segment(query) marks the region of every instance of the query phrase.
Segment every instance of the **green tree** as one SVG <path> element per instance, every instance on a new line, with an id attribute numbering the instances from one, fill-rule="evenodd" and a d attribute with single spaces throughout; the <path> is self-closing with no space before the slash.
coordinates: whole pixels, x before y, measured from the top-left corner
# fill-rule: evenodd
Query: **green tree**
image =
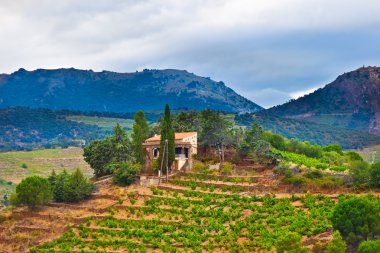
<path id="1" fill-rule="evenodd" d="M 380 251 L 380 240 L 375 240 L 371 241 L 364 241 L 359 245 L 358 249 L 358 253 L 379 253 Z"/>
<path id="2" fill-rule="evenodd" d="M 12 196 L 12 205 L 27 205 L 30 209 L 34 209 L 40 206 L 47 204 L 52 198 L 52 193 L 49 181 L 45 178 L 38 176 L 30 176 L 23 179 L 17 186 L 15 195 Z"/>
<path id="3" fill-rule="evenodd" d="M 112 172 L 107 165 L 110 163 L 113 158 L 113 151 L 111 143 L 109 139 L 104 139 L 106 140 L 96 140 L 92 142 L 88 146 L 84 148 L 84 159 L 91 167 L 94 171 L 95 177 L 99 177 L 111 174 Z"/>
<path id="4" fill-rule="evenodd" d="M 345 253 L 346 251 L 347 246 L 345 242 L 339 232 L 340 231 L 335 231 L 333 235 L 333 239 L 328 243 L 325 251 L 323 252 L 326 253 Z"/>
<path id="5" fill-rule="evenodd" d="M 96 177 L 99 177 L 107 175 L 112 174 L 108 165 L 112 162 L 118 162 L 127 161 L 130 157 L 130 142 L 125 130 L 124 131 L 118 123 L 114 129 L 114 135 L 111 136 L 103 140 L 98 140 L 91 142 L 89 146 L 85 147 L 84 152 L 84 158 L 86 162 L 90 164 L 91 168 L 93 168 Z"/>
<path id="6" fill-rule="evenodd" d="M 54 170 L 52 174 L 49 178 L 52 188 L 54 199 L 58 202 L 77 202 L 81 200 L 85 199 L 90 196 L 95 186 L 90 182 L 88 180 L 78 168 L 72 174 L 68 174 L 66 170 L 58 174 L 54 174 Z"/>
<path id="7" fill-rule="evenodd" d="M 330 145 L 323 147 L 323 151 L 328 152 L 334 151 L 340 154 L 341 155 L 343 155 L 342 147 L 338 144 L 330 144 Z"/>
<path id="8" fill-rule="evenodd" d="M 113 155 L 112 160 L 115 161 L 119 162 L 126 161 L 129 159 L 130 155 L 130 141 L 128 137 L 127 132 L 123 129 L 119 123 L 118 122 L 116 126 L 114 129 L 114 135 L 109 137 L 110 143 L 111 141 Z"/>
<path id="9" fill-rule="evenodd" d="M 134 118 L 133 131 L 131 135 L 132 139 L 132 145 L 134 157 L 137 159 L 135 160 L 141 164 L 144 164 L 145 160 L 145 156 L 142 144 L 147 138 L 149 133 L 149 126 L 146 120 L 145 115 L 141 110 L 135 114 Z"/>
<path id="10" fill-rule="evenodd" d="M 380 235 L 380 201 L 377 197 L 370 196 L 364 197 L 352 197 L 339 203 L 333 211 L 331 219 L 334 229 L 338 230 L 347 243 L 356 247 L 361 241 L 374 239 L 375 237 Z"/>
<path id="11" fill-rule="evenodd" d="M 235 142 L 234 134 L 234 130 L 232 122 L 228 120 L 224 117 L 218 112 L 212 111 L 208 109 L 201 112 L 201 127 L 199 135 L 200 145 L 206 147 L 213 147 L 219 150 L 220 158 L 220 168 L 224 167 L 223 166 L 224 156 L 225 147 Z"/>
<path id="12" fill-rule="evenodd" d="M 355 185 L 365 184 L 369 184 L 370 180 L 369 167 L 368 163 L 367 163 L 363 161 L 353 161 L 349 163 L 349 172 L 353 179 Z"/>
<path id="13" fill-rule="evenodd" d="M 164 119 L 162 125 L 161 134 L 160 147 L 158 161 L 161 167 L 162 158 L 163 160 L 165 156 L 164 152 L 165 140 L 168 140 L 168 150 L 167 148 L 168 154 L 168 167 L 170 168 L 175 159 L 175 133 L 172 127 L 172 119 L 169 106 L 170 105 L 166 104 L 165 109 Z M 164 165 L 165 163 L 167 161 L 164 161 Z"/>
<path id="14" fill-rule="evenodd" d="M 142 168 L 142 165 L 131 160 L 127 162 L 125 162 L 112 164 L 109 166 L 113 166 L 112 170 L 114 171 L 113 178 L 113 183 L 120 184 L 118 185 L 126 186 L 131 184 L 135 182 L 137 174 L 139 173 Z"/>
<path id="15" fill-rule="evenodd" d="M 370 186 L 376 188 L 380 188 L 380 162 L 378 162 L 373 164 L 372 163 L 370 170 L 369 169 L 370 179 Z"/>
<path id="16" fill-rule="evenodd" d="M 278 238 L 276 243 L 276 247 L 277 253 L 306 253 L 308 252 L 307 248 L 303 247 L 301 243 L 301 237 L 302 236 L 297 233 L 293 232 L 289 232 L 289 233 L 283 235 Z"/>

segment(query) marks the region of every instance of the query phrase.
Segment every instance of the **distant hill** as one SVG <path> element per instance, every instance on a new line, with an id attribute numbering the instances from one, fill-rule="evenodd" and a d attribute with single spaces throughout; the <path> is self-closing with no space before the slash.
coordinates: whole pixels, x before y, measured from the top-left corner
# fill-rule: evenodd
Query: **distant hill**
<path id="1" fill-rule="evenodd" d="M 346 73 L 338 77 L 336 80 L 322 88 L 310 94 L 279 106 L 268 109 L 267 112 L 283 117 L 303 120 L 364 131 L 375 134 L 380 135 L 380 67 L 363 67 L 351 72 Z"/>
<path id="2" fill-rule="evenodd" d="M 169 69 L 165 70 L 145 70 L 141 72 L 129 73 L 119 73 L 106 71 L 100 72 L 95 72 L 91 70 L 80 70 L 72 68 L 68 69 L 58 69 L 52 70 L 40 69 L 33 71 L 28 71 L 21 69 L 9 75 L 5 74 L 0 75 L 0 108 L 13 107 L 17 106 L 37 108 L 46 108 L 56 110 L 64 109 L 71 110 L 107 112 L 134 112 L 140 109 L 145 111 L 158 110 L 163 110 L 165 104 L 169 103 L 172 109 L 193 109 L 200 110 L 208 108 L 215 110 L 238 113 L 245 112 L 257 112 L 263 108 L 241 96 L 228 87 L 222 82 L 215 82 L 209 78 L 201 77 L 185 71 Z"/>
<path id="3" fill-rule="evenodd" d="M 246 114 L 236 115 L 235 120 L 235 124 L 249 127 L 255 121 L 259 123 L 265 130 L 269 130 L 275 133 L 278 133 L 290 139 L 294 138 L 303 141 L 308 141 L 312 144 L 317 144 L 323 146 L 336 143 L 340 144 L 345 149 L 356 149 L 380 144 L 380 136 L 372 134 L 367 132 L 336 126 L 314 122 L 311 122 L 300 119 L 284 118 L 271 114 L 265 111 L 253 114 Z"/>

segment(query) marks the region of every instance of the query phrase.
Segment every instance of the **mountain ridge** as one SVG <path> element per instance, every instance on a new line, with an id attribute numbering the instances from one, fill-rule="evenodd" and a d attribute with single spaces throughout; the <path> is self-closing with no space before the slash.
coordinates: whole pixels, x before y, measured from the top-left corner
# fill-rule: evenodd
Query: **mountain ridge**
<path id="1" fill-rule="evenodd" d="M 185 108 L 201 110 L 206 108 L 237 113 L 246 112 L 254 112 L 262 110 L 262 107 L 238 94 L 222 82 L 217 82 L 207 77 L 201 77 L 183 70 L 168 69 L 162 70 L 147 70 L 131 73 L 122 73 L 107 71 L 95 72 L 91 70 L 81 70 L 72 68 L 48 69 L 38 69 L 30 72 L 22 68 L 11 74 L 0 74 L 0 108 L 23 106 L 35 108 L 62 109 L 89 111 L 132 112 L 141 109 L 145 111 L 160 109 L 164 107 L 165 103 L 169 103 L 173 109 L 180 108 Z"/>
<path id="2" fill-rule="evenodd" d="M 309 94 L 281 105 L 270 108 L 266 111 L 281 117 L 301 119 L 309 121 L 320 122 L 359 130 L 380 135 L 380 67 L 373 67 L 369 66 L 360 68 L 343 74 L 337 77 L 334 81 L 319 89 Z"/>

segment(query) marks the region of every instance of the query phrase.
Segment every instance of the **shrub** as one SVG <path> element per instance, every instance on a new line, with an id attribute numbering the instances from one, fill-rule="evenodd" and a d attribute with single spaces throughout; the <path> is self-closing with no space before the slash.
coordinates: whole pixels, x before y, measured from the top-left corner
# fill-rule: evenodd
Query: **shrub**
<path id="1" fill-rule="evenodd" d="M 142 168 L 142 165 L 133 161 L 127 161 L 129 162 L 124 162 L 111 164 L 112 168 L 114 172 L 113 177 L 113 183 L 118 184 L 124 186 L 129 185 L 135 182 L 137 175 Z"/>
<path id="2" fill-rule="evenodd" d="M 198 161 L 194 163 L 192 169 L 195 172 L 200 172 L 204 170 L 204 169 L 208 169 L 208 166 L 201 162 L 198 162 Z"/>
<path id="3" fill-rule="evenodd" d="M 26 163 L 22 163 L 21 167 L 25 169 L 28 168 L 27 164 Z"/>
<path id="4" fill-rule="evenodd" d="M 229 162 L 224 162 L 222 168 L 222 172 L 225 173 L 230 173 L 233 169 L 233 164 Z"/>
<path id="5" fill-rule="evenodd" d="M 364 197 L 352 197 L 339 203 L 333 211 L 331 219 L 334 229 L 338 230 L 349 245 L 357 246 L 362 241 L 370 239 L 373 239 L 380 234 L 380 200 L 372 196 L 368 196 Z"/>
<path id="6" fill-rule="evenodd" d="M 312 170 L 308 172 L 308 174 L 307 172 L 305 176 L 308 178 L 312 179 L 321 178 L 323 177 L 323 173 L 319 170 Z"/>
<path id="7" fill-rule="evenodd" d="M 323 252 L 326 253 L 344 253 L 346 252 L 346 248 L 347 246 L 345 242 L 342 238 L 339 232 L 340 231 L 335 231 L 333 235 L 333 239 L 328 243 L 325 251 Z"/>
<path id="8" fill-rule="evenodd" d="M 285 181 L 294 185 L 295 186 L 299 187 L 305 184 L 306 184 L 307 181 L 305 177 L 298 175 L 297 176 L 293 176 L 288 178 L 285 178 Z"/>
<path id="9" fill-rule="evenodd" d="M 304 253 L 308 252 L 306 248 L 302 246 L 301 241 L 301 237 L 302 236 L 297 233 L 293 232 L 289 232 L 289 233 L 283 235 L 277 239 L 276 247 L 277 253 Z"/>
<path id="10" fill-rule="evenodd" d="M 364 241 L 359 245 L 358 250 L 359 253 L 379 253 L 380 251 L 380 240 L 376 240 L 372 241 Z"/>
<path id="11" fill-rule="evenodd" d="M 90 196 L 94 188 L 94 185 L 88 181 L 88 180 L 78 168 L 72 174 L 68 174 L 65 170 L 58 175 L 57 176 L 53 170 L 51 177 L 50 175 L 49 180 L 53 190 L 54 199 L 59 202 L 76 202 L 84 199 Z"/>
<path id="12" fill-rule="evenodd" d="M 16 193 L 12 195 L 11 200 L 12 205 L 27 205 L 30 209 L 34 209 L 40 206 L 47 204 L 52 198 L 52 193 L 49 181 L 46 179 L 39 176 L 29 176 L 21 181 L 16 188 Z"/>

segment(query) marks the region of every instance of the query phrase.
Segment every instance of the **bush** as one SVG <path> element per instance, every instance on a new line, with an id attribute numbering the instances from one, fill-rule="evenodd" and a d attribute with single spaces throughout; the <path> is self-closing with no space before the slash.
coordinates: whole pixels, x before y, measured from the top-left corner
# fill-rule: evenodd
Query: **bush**
<path id="1" fill-rule="evenodd" d="M 229 162 L 224 162 L 222 168 L 222 172 L 225 173 L 230 173 L 233 169 L 233 164 Z"/>
<path id="2" fill-rule="evenodd" d="M 114 171 L 113 178 L 113 183 L 118 184 L 124 186 L 129 185 L 135 182 L 137 175 L 140 171 L 142 169 L 142 165 L 141 164 L 134 161 L 130 161 L 126 162 L 116 163 L 109 165 L 112 166 L 112 170 Z"/>
<path id="3" fill-rule="evenodd" d="M 380 235 L 380 200 L 372 196 L 367 196 L 365 197 L 352 197 L 339 203 L 333 211 L 331 219 L 334 229 L 338 230 L 347 243 L 353 246 L 357 246 L 362 241 L 372 239 Z"/>
<path id="4" fill-rule="evenodd" d="M 325 251 L 323 252 L 326 253 L 345 253 L 347 245 L 346 244 L 342 238 L 339 232 L 340 231 L 335 231 L 333 235 L 333 239 L 328 243 Z"/>
<path id="5" fill-rule="evenodd" d="M 21 167 L 25 169 L 29 167 L 28 166 L 26 163 L 22 163 Z"/>
<path id="6" fill-rule="evenodd" d="M 34 209 L 40 206 L 47 204 L 52 198 L 52 193 L 49 181 L 46 179 L 39 176 L 29 176 L 21 181 L 16 188 L 16 193 L 12 195 L 11 200 L 12 205 L 23 205 L 27 206 L 31 209 Z"/>
<path id="7" fill-rule="evenodd" d="M 307 248 L 303 247 L 301 243 L 301 237 L 302 236 L 297 233 L 293 232 L 289 232 L 289 233 L 283 235 L 277 239 L 276 247 L 277 253 L 304 253 L 308 252 Z"/>
<path id="8" fill-rule="evenodd" d="M 285 178 L 285 181 L 294 185 L 295 186 L 299 187 L 305 184 L 306 184 L 307 180 L 303 176 L 297 175 L 298 176 L 294 176 L 287 178 Z"/>
<path id="9" fill-rule="evenodd" d="M 56 176 L 55 172 L 54 170 L 49 178 L 49 180 L 53 190 L 54 199 L 58 202 L 77 202 L 81 200 L 85 199 L 90 196 L 94 188 L 94 185 L 88 181 L 88 180 L 78 168 L 76 171 L 69 175 L 65 170 Z"/>
<path id="10" fill-rule="evenodd" d="M 364 241 L 359 245 L 358 250 L 359 253 L 379 253 L 380 251 L 380 240 L 376 240 L 372 241 Z"/>
<path id="11" fill-rule="evenodd" d="M 201 162 L 198 162 L 198 161 L 194 163 L 192 169 L 195 172 L 201 172 L 205 170 L 206 169 L 208 169 L 208 166 Z"/>
<path id="12" fill-rule="evenodd" d="M 323 173 L 319 170 L 312 170 L 308 172 L 308 174 L 307 172 L 305 176 L 308 178 L 312 179 L 321 178 L 323 177 Z"/>

